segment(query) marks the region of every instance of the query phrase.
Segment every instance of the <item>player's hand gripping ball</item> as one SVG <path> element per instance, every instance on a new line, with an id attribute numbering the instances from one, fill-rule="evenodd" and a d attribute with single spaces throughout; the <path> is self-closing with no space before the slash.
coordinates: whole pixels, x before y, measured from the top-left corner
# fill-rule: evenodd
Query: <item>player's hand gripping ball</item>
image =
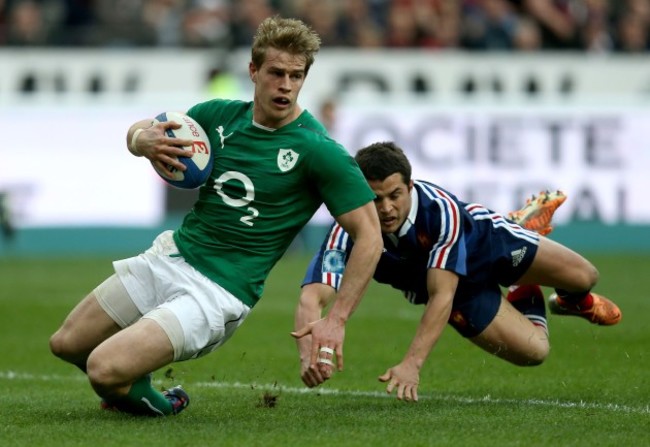
<path id="1" fill-rule="evenodd" d="M 187 167 L 186 171 L 182 171 L 168 165 L 168 169 L 173 173 L 173 177 L 170 178 L 160 171 L 153 165 L 160 177 L 172 186 L 183 189 L 194 189 L 199 187 L 207 181 L 212 171 L 213 162 L 211 146 L 206 132 L 194 119 L 182 113 L 176 112 L 165 112 L 156 116 L 154 123 L 172 121 L 179 123 L 183 126 L 176 129 L 166 129 L 167 136 L 174 138 L 188 139 L 193 141 L 192 146 L 184 146 L 183 149 L 194 154 L 190 157 L 179 157 L 179 161 Z"/>

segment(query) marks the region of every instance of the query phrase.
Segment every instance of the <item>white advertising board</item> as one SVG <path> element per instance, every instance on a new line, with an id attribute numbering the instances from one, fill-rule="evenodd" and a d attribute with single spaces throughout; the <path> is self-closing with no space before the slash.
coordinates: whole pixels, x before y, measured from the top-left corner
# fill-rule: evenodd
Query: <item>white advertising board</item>
<path id="1" fill-rule="evenodd" d="M 358 106 L 359 102 L 346 103 L 340 107 L 335 135 L 352 153 L 368 143 L 390 140 L 398 142 L 408 154 L 413 166 L 415 177 L 429 180 L 450 190 L 464 200 L 482 203 L 496 210 L 505 212 L 519 207 L 526 196 L 544 189 L 562 189 L 570 197 L 555 217 L 558 223 L 574 220 L 597 221 L 607 223 L 650 224 L 650 201 L 646 199 L 650 184 L 650 145 L 648 134 L 650 127 L 650 107 L 578 107 L 548 106 L 508 107 L 471 105 L 448 107 L 421 104 L 395 105 L 387 101 L 385 106 Z"/>
<path id="2" fill-rule="evenodd" d="M 412 161 L 415 177 L 430 180 L 456 193 L 462 200 L 479 202 L 496 210 L 507 211 L 519 207 L 526 196 L 544 189 L 562 189 L 570 197 L 555 216 L 558 223 L 581 220 L 628 224 L 650 224 L 650 202 L 646 199 L 650 186 L 650 107 L 633 106 L 599 107 L 551 106 L 506 107 L 469 105 L 448 107 L 420 104 L 361 105 L 361 101 L 350 101 L 339 105 L 334 136 L 352 152 L 371 142 L 393 139 L 404 148 Z M 49 105 L 2 108 L 0 112 L 4 132 L 0 148 L 3 161 L 0 165 L 0 192 L 7 193 L 16 223 L 22 227 L 109 225 L 118 226 L 146 226 L 159 224 L 164 217 L 165 188 L 146 160 L 133 158 L 124 147 L 127 127 L 137 120 L 165 110 L 180 110 L 184 108 L 129 104 L 85 105 Z M 188 99 L 182 103 L 193 104 L 196 98 Z"/>
<path id="3" fill-rule="evenodd" d="M 4 130 L 0 147 L 3 163 L 0 164 L 0 192 L 5 193 L 16 224 L 21 227 L 111 225 L 150 225 L 158 223 L 163 218 L 164 187 L 145 158 L 137 160 L 126 150 L 125 137 L 129 126 L 134 122 L 152 114 L 153 110 L 129 107 L 52 105 L 46 106 L 15 107 L 2 109 L 2 125 Z"/>

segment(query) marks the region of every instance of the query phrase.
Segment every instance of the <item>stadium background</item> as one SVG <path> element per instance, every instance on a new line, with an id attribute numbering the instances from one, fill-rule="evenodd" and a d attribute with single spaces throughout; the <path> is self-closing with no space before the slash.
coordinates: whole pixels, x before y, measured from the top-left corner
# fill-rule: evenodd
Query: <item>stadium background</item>
<path id="1" fill-rule="evenodd" d="M 650 202 L 646 198 L 650 157 L 646 133 L 650 120 L 650 61 L 648 57 L 649 2 L 592 0 L 522 1 L 494 0 L 358 0 L 232 1 L 146 0 L 140 1 L 0 0 L 0 113 L 2 130 L 0 177 L 0 256 L 131 253 L 144 249 L 161 229 L 176 226 L 196 195 L 164 186 L 144 160 L 134 160 L 126 151 L 124 137 L 131 122 L 167 110 L 185 110 L 195 102 L 217 97 L 251 99 L 252 87 L 246 73 L 252 32 L 263 17 L 276 13 L 304 18 L 323 36 L 324 45 L 303 89 L 301 104 L 319 117 L 351 152 L 371 141 L 392 138 L 404 146 L 413 162 L 416 176 L 429 178 L 469 201 L 478 201 L 503 212 L 518 207 L 528 195 L 547 188 L 564 190 L 570 198 L 557 214 L 555 239 L 579 250 L 650 252 Z M 317 244 L 328 219 L 320 212 L 296 241 L 292 250 L 310 250 Z"/>

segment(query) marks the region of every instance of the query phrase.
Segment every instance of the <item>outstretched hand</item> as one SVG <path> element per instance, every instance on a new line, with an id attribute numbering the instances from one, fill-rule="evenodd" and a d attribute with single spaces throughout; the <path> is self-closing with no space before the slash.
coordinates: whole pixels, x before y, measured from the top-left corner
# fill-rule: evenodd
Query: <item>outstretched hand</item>
<path id="1" fill-rule="evenodd" d="M 386 383 L 388 382 L 386 389 L 387 393 L 391 395 L 395 387 L 397 390 L 397 399 L 400 400 L 413 401 L 418 402 L 418 396 L 417 392 L 419 383 L 419 371 L 415 366 L 403 362 L 391 368 L 390 368 L 382 375 L 378 377 L 379 381 Z"/>
<path id="2" fill-rule="evenodd" d="M 345 333 L 344 325 L 333 321 L 327 318 L 325 318 L 312 322 L 302 328 L 290 333 L 294 338 L 298 339 L 311 334 L 311 352 L 309 368 L 313 371 L 315 377 L 313 382 L 315 386 L 330 378 L 332 374 L 335 364 L 339 372 L 343 370 L 343 341 Z M 322 376 L 322 381 L 319 380 L 318 375 Z M 311 385 L 305 381 L 303 376 L 303 381 L 309 386 Z M 336 355 L 336 361 L 333 360 Z"/>

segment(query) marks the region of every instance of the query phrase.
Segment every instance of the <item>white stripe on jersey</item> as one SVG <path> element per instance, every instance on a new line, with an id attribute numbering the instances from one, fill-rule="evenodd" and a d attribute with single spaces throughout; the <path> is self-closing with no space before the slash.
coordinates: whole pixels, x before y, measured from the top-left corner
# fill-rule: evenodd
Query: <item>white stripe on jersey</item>
<path id="1" fill-rule="evenodd" d="M 440 222 L 441 226 L 439 238 L 431 250 L 429 260 L 429 265 L 434 268 L 445 268 L 451 247 L 457 242 L 460 232 L 460 224 L 461 220 L 460 211 L 456 202 L 446 193 L 442 190 L 421 182 L 415 181 L 421 187 L 426 196 L 436 203 L 440 208 Z"/>
<path id="2" fill-rule="evenodd" d="M 342 228 L 340 224 L 335 223 L 332 229 L 328 235 L 326 249 L 334 249 L 345 250 L 346 248 L 349 236 L 347 232 Z"/>
<path id="3" fill-rule="evenodd" d="M 489 220 L 495 228 L 503 228 L 518 238 L 523 239 L 533 244 L 538 245 L 539 239 L 537 235 L 529 230 L 527 230 L 516 224 L 507 220 L 503 215 L 492 212 L 482 205 L 474 203 L 466 204 L 465 208 L 470 214 L 474 220 L 478 221 L 485 220 Z"/>

